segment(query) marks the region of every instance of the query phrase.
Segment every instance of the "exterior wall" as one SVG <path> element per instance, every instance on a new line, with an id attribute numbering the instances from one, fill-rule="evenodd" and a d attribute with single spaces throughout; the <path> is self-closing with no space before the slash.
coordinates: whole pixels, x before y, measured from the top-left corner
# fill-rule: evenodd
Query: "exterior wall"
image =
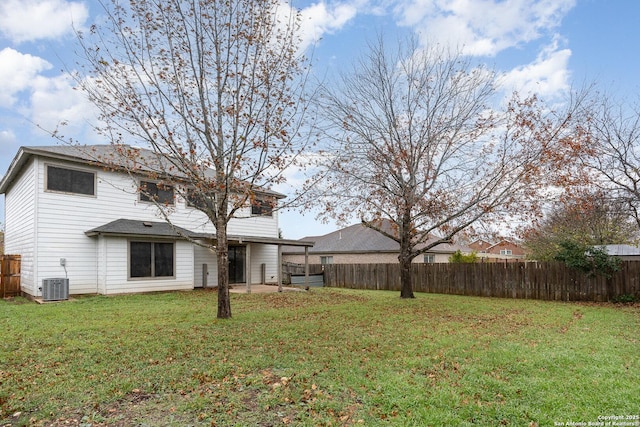
<path id="1" fill-rule="evenodd" d="M 491 247 L 487 252 L 493 254 L 497 255 L 501 255 L 500 250 L 512 250 L 512 256 L 517 256 L 521 257 L 525 255 L 524 249 L 517 245 L 511 242 L 507 241 L 502 241 Z"/>
<path id="2" fill-rule="evenodd" d="M 32 160 L 22 170 L 11 189 L 5 196 L 5 254 L 21 254 L 21 287 L 24 292 L 33 295 L 36 290 L 36 267 L 34 262 L 36 247 L 36 227 L 35 214 L 37 203 L 35 182 L 37 169 Z"/>
<path id="3" fill-rule="evenodd" d="M 278 249 L 277 245 L 252 244 L 250 252 L 251 256 L 250 263 L 250 268 L 251 284 L 261 284 L 262 278 L 262 264 L 265 264 L 265 283 L 277 283 L 278 277 L 278 265 L 277 261 L 278 253 Z"/>
<path id="4" fill-rule="evenodd" d="M 22 287 L 25 292 L 37 297 L 41 295 L 40 286 L 44 278 L 69 277 L 70 294 L 95 293 L 117 293 L 175 289 L 191 289 L 195 285 L 202 284 L 202 262 L 209 265 L 209 286 L 216 284 L 216 260 L 205 252 L 195 250 L 190 243 L 176 242 L 176 278 L 167 280 L 135 281 L 127 281 L 128 256 L 126 241 L 107 237 L 87 237 L 84 232 L 121 218 L 137 220 L 164 221 L 154 204 L 140 201 L 133 181 L 125 174 L 65 161 L 33 156 L 5 195 L 6 253 L 22 254 Z M 50 191 L 46 190 L 46 165 L 62 166 L 96 173 L 95 195 L 91 196 Z M 240 218 L 235 218 L 229 223 L 228 234 L 265 237 L 278 237 L 278 222 L 277 211 L 271 216 L 252 216 L 249 207 L 239 213 Z M 196 232 L 215 233 L 215 228 L 202 212 L 187 205 L 184 199 L 177 197 L 169 219 L 176 225 Z M 277 246 L 273 245 L 273 250 L 255 251 L 258 255 L 257 263 L 266 262 L 275 273 L 277 261 Z M 255 281 L 260 279 L 259 268 L 253 265 Z M 61 259 L 65 259 L 65 266 L 61 266 Z"/>
<path id="5" fill-rule="evenodd" d="M 492 246 L 492 244 L 483 240 L 478 240 L 474 242 L 473 242 L 467 246 L 478 253 L 485 252 L 488 248 Z"/>
<path id="6" fill-rule="evenodd" d="M 237 215 L 237 218 L 233 218 L 228 225 L 228 235 L 234 235 L 264 237 L 277 238 L 279 233 L 278 226 L 278 211 L 274 211 L 271 216 L 251 216 L 251 207 L 242 209 Z"/>
<path id="7" fill-rule="evenodd" d="M 206 248 L 196 245 L 194 248 L 194 287 L 204 287 L 203 280 L 203 264 L 206 264 L 207 272 L 208 272 L 207 277 L 206 287 L 215 287 L 217 284 L 217 262 L 215 253 Z"/>
<path id="8" fill-rule="evenodd" d="M 106 259 L 105 294 L 116 294 L 176 290 L 188 290 L 193 289 L 194 283 L 193 279 L 194 263 L 193 247 L 191 243 L 186 241 L 175 241 L 175 278 L 169 278 L 138 279 L 132 280 L 128 279 L 128 246 L 129 238 L 105 237 L 108 255 Z"/>

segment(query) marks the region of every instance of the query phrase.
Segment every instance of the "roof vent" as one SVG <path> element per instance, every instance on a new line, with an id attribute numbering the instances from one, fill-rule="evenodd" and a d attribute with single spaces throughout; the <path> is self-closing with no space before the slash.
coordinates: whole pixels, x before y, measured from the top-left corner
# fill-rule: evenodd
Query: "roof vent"
<path id="1" fill-rule="evenodd" d="M 151 227 L 154 225 L 150 222 L 143 222 L 142 224 L 146 227 Z"/>

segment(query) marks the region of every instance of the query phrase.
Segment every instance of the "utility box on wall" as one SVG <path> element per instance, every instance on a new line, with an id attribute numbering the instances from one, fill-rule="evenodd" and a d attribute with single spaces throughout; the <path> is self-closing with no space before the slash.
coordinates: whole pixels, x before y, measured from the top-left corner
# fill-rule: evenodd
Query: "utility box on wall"
<path id="1" fill-rule="evenodd" d="M 69 297 L 69 278 L 50 278 L 48 279 L 43 279 L 42 292 L 42 297 L 43 301 L 54 301 L 67 300 Z"/>

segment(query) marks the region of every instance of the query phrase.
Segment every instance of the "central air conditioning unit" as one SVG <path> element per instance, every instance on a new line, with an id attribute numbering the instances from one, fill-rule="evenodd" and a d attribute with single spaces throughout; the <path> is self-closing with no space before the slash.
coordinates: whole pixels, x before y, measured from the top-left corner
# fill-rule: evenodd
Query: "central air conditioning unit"
<path id="1" fill-rule="evenodd" d="M 69 278 L 50 278 L 48 279 L 43 279 L 42 293 L 42 297 L 43 301 L 53 301 L 68 300 L 69 296 Z"/>

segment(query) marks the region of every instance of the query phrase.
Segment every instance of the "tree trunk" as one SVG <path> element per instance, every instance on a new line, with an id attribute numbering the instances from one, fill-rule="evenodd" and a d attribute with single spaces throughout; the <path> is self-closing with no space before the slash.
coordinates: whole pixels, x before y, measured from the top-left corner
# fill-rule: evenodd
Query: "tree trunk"
<path id="1" fill-rule="evenodd" d="M 412 260 L 413 258 L 411 252 L 411 222 L 408 214 L 405 214 L 399 231 L 400 237 L 400 252 L 398 257 L 401 271 L 401 298 L 414 298 L 414 295 L 412 285 Z"/>
<path id="2" fill-rule="evenodd" d="M 413 232 L 412 234 L 411 212 L 407 209 L 402 216 L 399 230 L 398 231 L 400 239 L 400 253 L 398 256 L 398 260 L 400 263 L 400 298 L 416 298 L 413 294 L 413 282 L 411 272 L 411 262 L 413 258 L 411 243 Z"/>
<path id="3" fill-rule="evenodd" d="M 401 255 L 400 260 L 401 278 L 401 298 L 415 298 L 413 291 L 412 284 L 412 271 L 411 273 L 412 265 L 412 259 L 409 257 L 402 257 Z"/>
<path id="4" fill-rule="evenodd" d="M 228 247 L 226 223 L 222 220 L 218 219 L 216 226 L 216 232 L 217 242 L 216 247 L 218 278 L 218 308 L 217 317 L 222 319 L 231 318 L 231 309 L 229 292 L 228 253 Z"/>

